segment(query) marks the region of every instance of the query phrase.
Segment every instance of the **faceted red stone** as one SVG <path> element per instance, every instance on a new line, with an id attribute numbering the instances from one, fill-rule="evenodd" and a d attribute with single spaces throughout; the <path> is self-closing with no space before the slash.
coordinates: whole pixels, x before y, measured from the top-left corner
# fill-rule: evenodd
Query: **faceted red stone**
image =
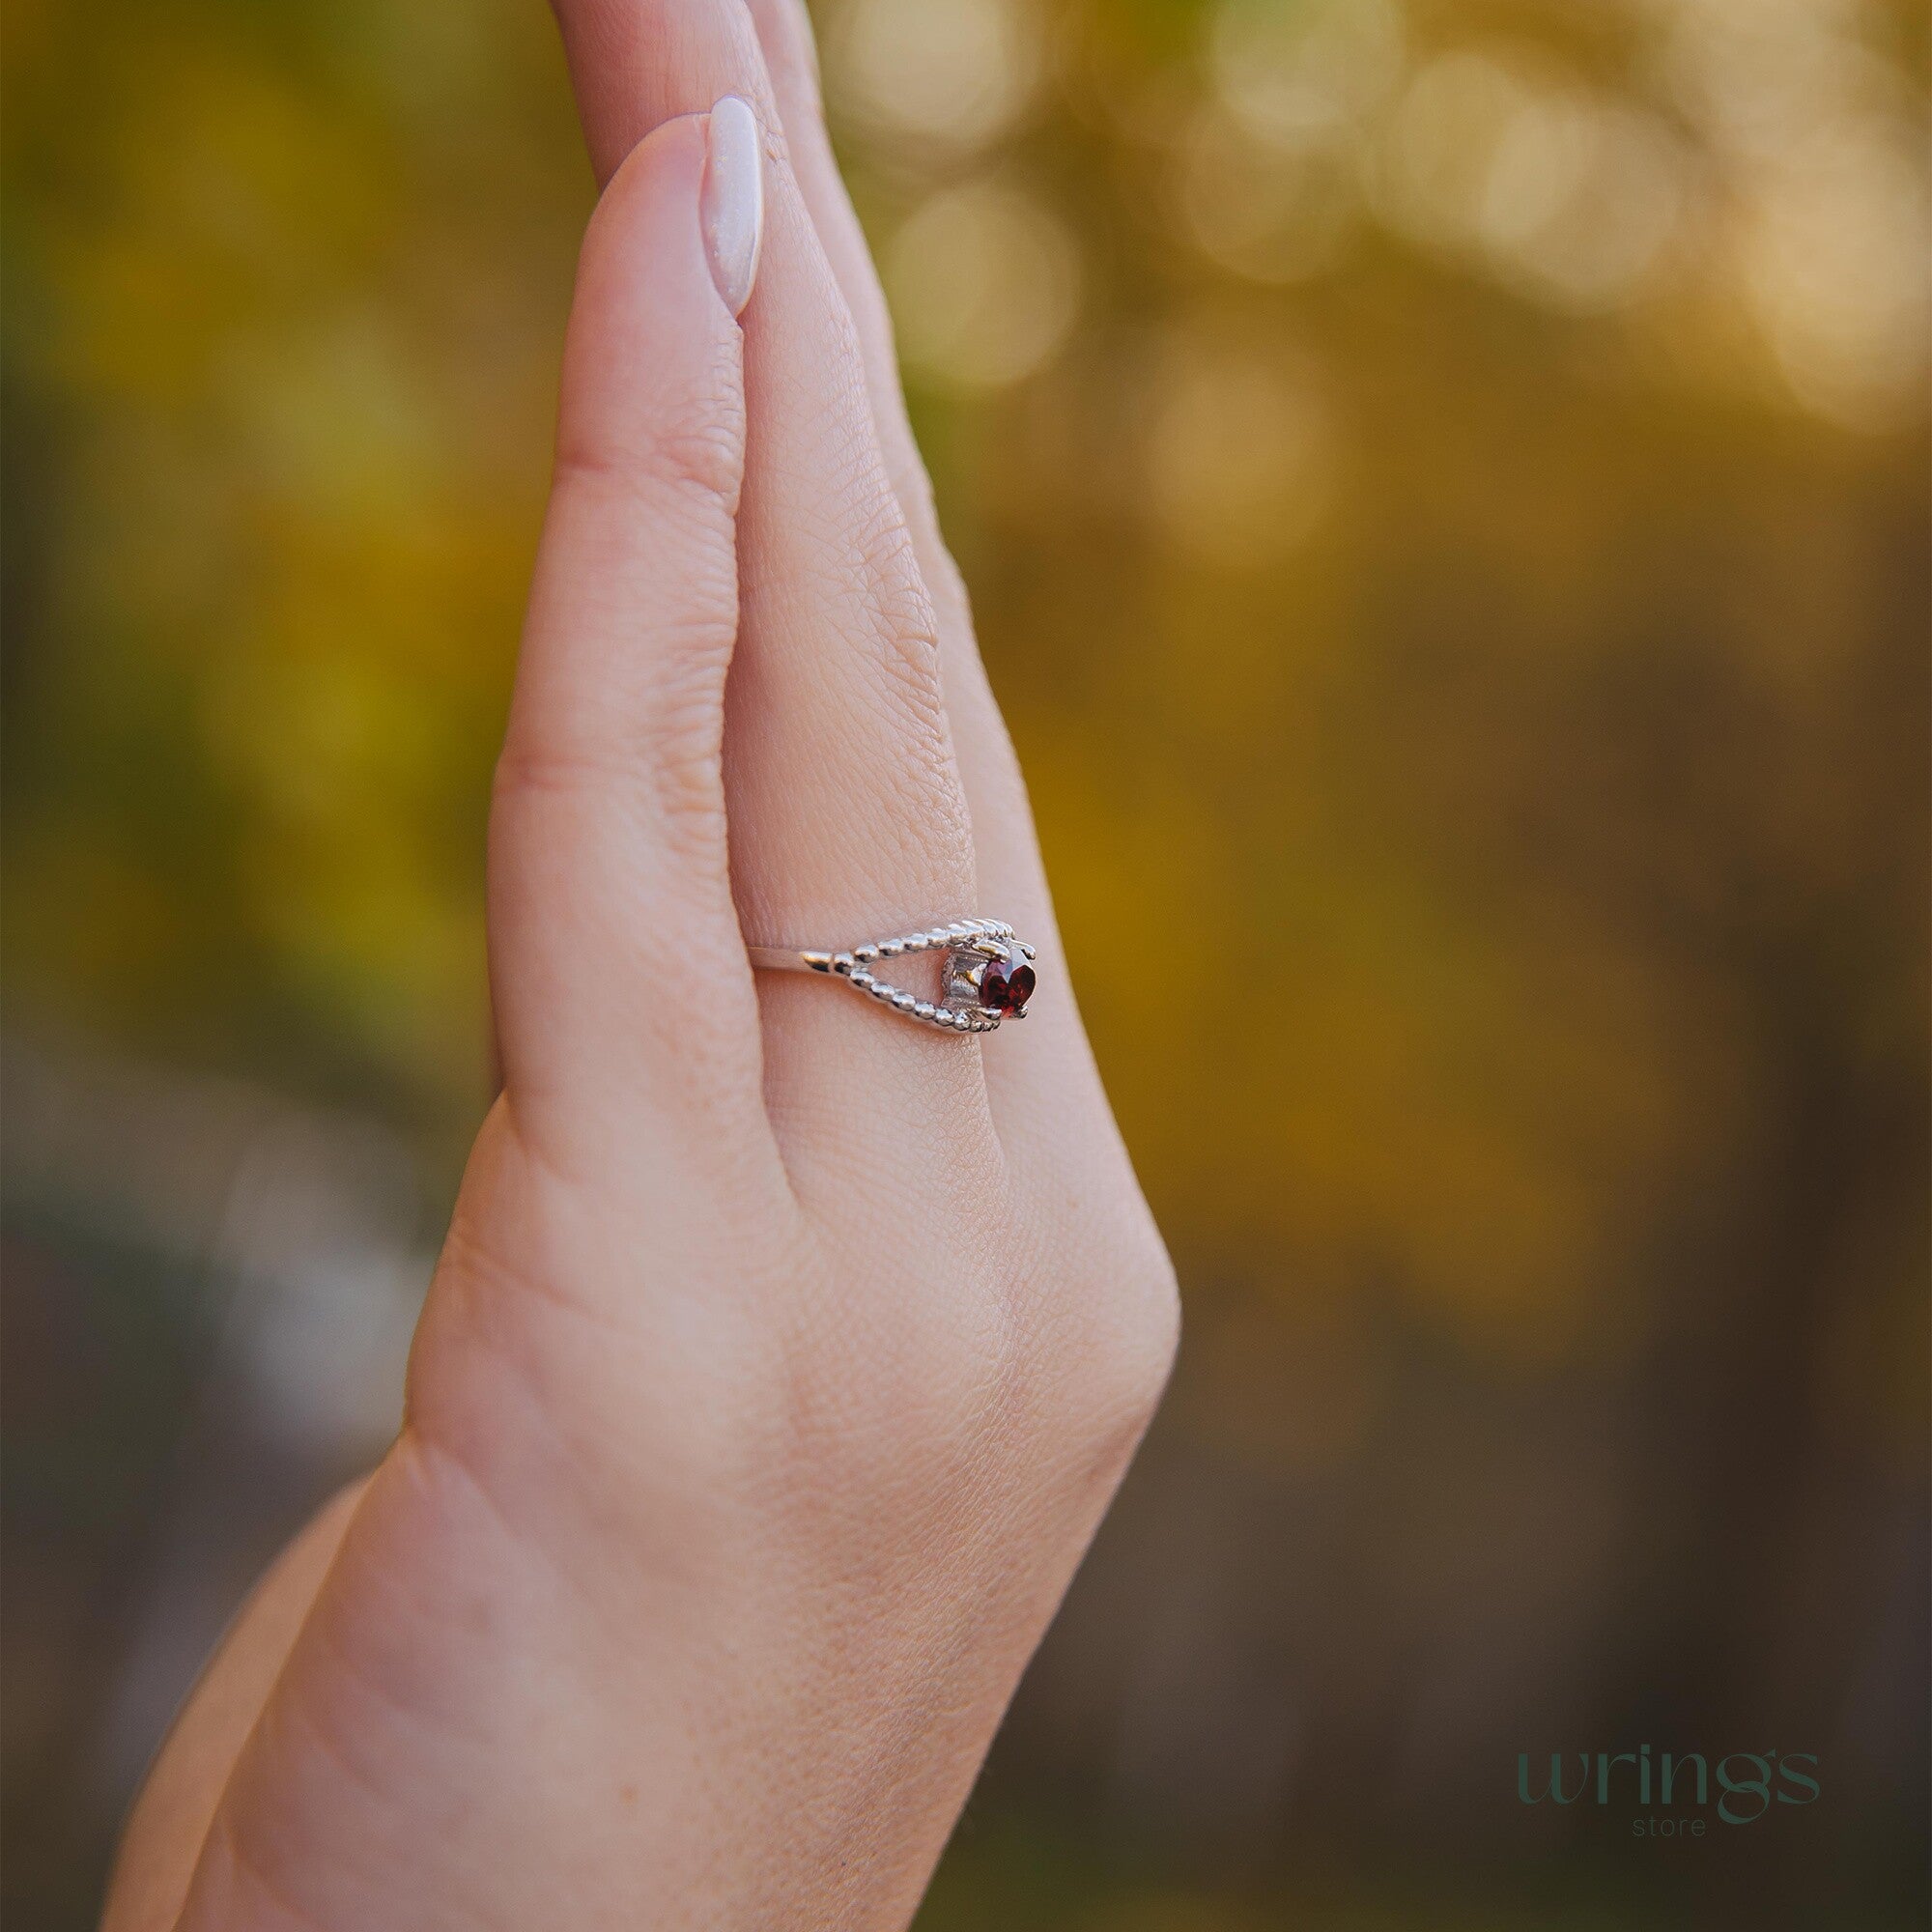
<path id="1" fill-rule="evenodd" d="M 1026 1004 L 1036 985 L 1035 970 L 1016 952 L 1009 952 L 1003 959 L 988 960 L 981 975 L 979 987 L 980 1003 L 983 1009 L 1001 1014 L 1017 1014 Z"/>

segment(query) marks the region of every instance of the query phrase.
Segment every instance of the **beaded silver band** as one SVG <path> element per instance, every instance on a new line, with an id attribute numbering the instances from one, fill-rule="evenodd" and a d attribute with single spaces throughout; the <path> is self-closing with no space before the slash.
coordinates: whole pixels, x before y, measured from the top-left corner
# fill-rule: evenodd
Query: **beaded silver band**
<path id="1" fill-rule="evenodd" d="M 874 941 L 838 952 L 751 946 L 747 949 L 752 965 L 760 970 L 813 973 L 839 978 L 862 993 L 908 1018 L 946 1031 L 968 1034 L 996 1031 L 1004 1018 L 1024 1018 L 1024 1000 L 1032 990 L 1034 948 L 1019 940 L 1009 924 L 997 920 L 972 919 L 903 936 Z M 881 961 L 934 952 L 942 953 L 942 998 L 926 1000 L 879 977 L 872 969 Z M 1006 994 L 1000 1004 L 986 1004 L 985 976 L 989 966 L 999 971 L 1003 988 L 1009 975 L 1025 977 L 1016 1000 Z"/>

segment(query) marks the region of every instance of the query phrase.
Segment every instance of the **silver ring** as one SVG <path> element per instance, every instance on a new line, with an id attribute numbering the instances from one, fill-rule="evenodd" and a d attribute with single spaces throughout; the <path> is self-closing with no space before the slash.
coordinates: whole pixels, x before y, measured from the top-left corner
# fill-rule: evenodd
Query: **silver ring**
<path id="1" fill-rule="evenodd" d="M 814 973 L 841 979 L 860 992 L 910 1019 L 956 1034 L 995 1031 L 1006 1018 L 1025 1018 L 1025 1004 L 1035 989 L 1034 948 L 1019 940 L 1010 925 L 996 920 L 972 919 L 899 937 L 874 941 L 837 952 L 749 946 L 752 966 L 760 970 Z M 939 998 L 925 999 L 874 971 L 881 962 L 930 952 L 940 953 Z"/>

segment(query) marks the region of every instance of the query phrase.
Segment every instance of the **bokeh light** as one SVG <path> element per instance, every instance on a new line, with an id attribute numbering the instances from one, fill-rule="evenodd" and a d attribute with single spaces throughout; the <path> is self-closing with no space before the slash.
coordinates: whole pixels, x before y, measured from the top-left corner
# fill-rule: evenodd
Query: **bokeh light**
<path id="1" fill-rule="evenodd" d="M 1035 14 L 1016 0 L 847 0 L 825 27 L 834 98 L 845 117 L 880 138 L 954 153 L 975 151 L 1009 131 L 1026 107 L 1038 75 L 1041 56 Z"/>
<path id="2" fill-rule="evenodd" d="M 883 270 L 894 310 L 901 355 L 914 375 L 966 388 L 995 388 L 1016 382 L 1043 367 L 1064 344 L 1076 313 L 1080 280 L 1076 245 L 1063 224 L 1034 196 L 1018 185 L 982 180 L 934 192 L 901 224 L 887 245 Z"/>

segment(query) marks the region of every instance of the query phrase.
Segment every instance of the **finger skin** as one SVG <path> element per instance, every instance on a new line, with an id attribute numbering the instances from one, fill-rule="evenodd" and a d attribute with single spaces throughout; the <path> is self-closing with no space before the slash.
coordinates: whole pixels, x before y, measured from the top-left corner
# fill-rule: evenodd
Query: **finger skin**
<path id="1" fill-rule="evenodd" d="M 913 435 L 900 383 L 891 317 L 872 257 L 837 163 L 825 122 L 810 23 L 802 0 L 747 0 L 764 54 L 801 191 L 855 322 L 879 442 L 938 616 L 947 697 L 955 750 L 971 808 L 981 886 L 1009 918 L 1026 921 L 1029 933 L 1048 931 L 1051 914 L 1019 765 L 977 650 L 965 585 L 940 531 L 929 478 Z"/>
<path id="2" fill-rule="evenodd" d="M 708 1122 L 727 1139 L 756 1132 L 759 1078 L 755 1009 L 729 891 L 721 762 L 724 687 L 739 625 L 737 525 L 746 439 L 741 330 L 719 298 L 705 258 L 698 211 L 705 162 L 705 119 L 668 122 L 639 146 L 608 186 L 585 237 L 563 364 L 555 473 L 493 802 L 490 854 L 490 957 L 504 1079 L 525 1127 L 559 1151 L 606 1137 L 613 1120 L 646 1111 L 669 1158 Z"/>

